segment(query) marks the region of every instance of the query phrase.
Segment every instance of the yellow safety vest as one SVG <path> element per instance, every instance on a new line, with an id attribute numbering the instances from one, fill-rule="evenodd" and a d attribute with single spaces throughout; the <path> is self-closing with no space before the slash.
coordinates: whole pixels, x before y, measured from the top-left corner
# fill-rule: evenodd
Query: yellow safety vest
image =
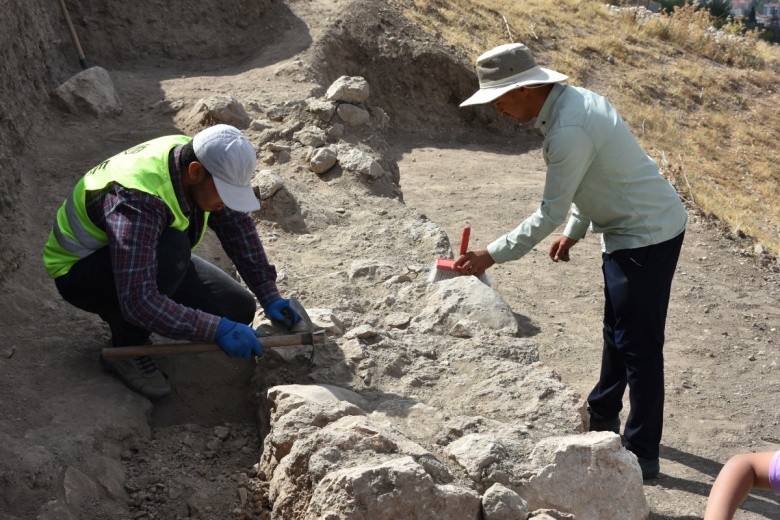
<path id="1" fill-rule="evenodd" d="M 43 253 L 44 268 L 50 277 L 55 278 L 66 274 L 77 261 L 106 246 L 108 242 L 106 233 L 96 226 L 88 217 L 85 203 L 87 192 L 101 189 L 114 181 L 126 188 L 138 190 L 161 198 L 173 213 L 175 219 L 171 226 L 180 231 L 186 230 L 190 221 L 183 213 L 177 201 L 169 171 L 168 160 L 170 149 L 190 142 L 192 137 L 178 135 L 158 138 L 138 145 L 116 155 L 93 168 L 83 176 L 59 209 Z M 209 213 L 206 211 L 202 233 L 192 250 L 199 244 L 205 233 Z"/>

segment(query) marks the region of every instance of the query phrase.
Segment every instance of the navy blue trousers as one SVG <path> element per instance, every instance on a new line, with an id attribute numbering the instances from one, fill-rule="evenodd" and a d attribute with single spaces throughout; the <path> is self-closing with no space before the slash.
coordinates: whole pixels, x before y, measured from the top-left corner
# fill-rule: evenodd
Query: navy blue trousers
<path id="1" fill-rule="evenodd" d="M 238 322 L 249 324 L 253 320 L 256 307 L 254 295 L 228 274 L 206 261 L 191 253 L 189 240 L 186 233 L 169 228 L 160 237 L 156 258 L 158 263 L 157 280 L 158 289 L 177 303 Z M 74 264 L 68 273 L 55 279 L 55 284 L 64 300 L 82 310 L 97 314 L 108 324 L 112 334 L 112 345 L 116 347 L 146 344 L 151 332 L 142 326 L 127 322 L 122 315 L 113 275 L 109 247 L 104 247 Z"/>
<path id="2" fill-rule="evenodd" d="M 588 397 L 588 404 L 592 414 L 601 419 L 608 420 L 617 417 L 621 411 L 624 392 L 628 385 L 630 410 L 624 427 L 624 443 L 627 449 L 642 458 L 658 458 L 663 425 L 664 393 L 664 367 L 663 348 L 665 337 L 665 326 L 672 282 L 684 238 L 684 232 L 674 238 L 659 244 L 633 249 L 619 250 L 602 256 L 602 268 L 605 286 L 605 304 L 603 328 L 604 340 L 600 378 Z"/>

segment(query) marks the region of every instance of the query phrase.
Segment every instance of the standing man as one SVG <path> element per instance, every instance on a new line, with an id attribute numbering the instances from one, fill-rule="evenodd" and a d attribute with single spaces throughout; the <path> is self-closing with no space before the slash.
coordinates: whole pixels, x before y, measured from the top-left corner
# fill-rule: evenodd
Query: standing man
<path id="1" fill-rule="evenodd" d="M 585 89 L 560 84 L 569 77 L 537 65 L 529 49 L 521 44 L 505 44 L 483 54 L 476 60 L 480 89 L 460 106 L 492 103 L 498 112 L 524 124 L 536 118 L 535 126 L 544 134 L 543 154 L 547 169 L 543 198 L 540 208 L 512 231 L 483 248 L 470 251 L 456 259 L 455 266 L 462 274 L 480 275 L 493 264 L 519 259 L 561 225 L 572 210 L 563 233 L 553 241 L 548 253 L 553 262 L 569 261 L 569 250 L 585 235 L 588 227 L 601 234 L 605 303 L 603 326 L 604 341 L 600 378 L 588 397 L 589 431 L 612 431 L 619 434 L 623 394 L 628 384 L 630 408 L 624 431 L 624 446 L 638 457 L 644 480 L 659 475 L 659 447 L 662 434 L 664 391 L 663 349 L 666 318 L 672 281 L 684 237 L 687 214 L 674 188 L 661 176 L 656 163 L 645 154 L 615 108 L 601 96 Z"/>
<path id="2" fill-rule="evenodd" d="M 64 299 L 78 308 L 98 315 L 110 326 L 112 347 L 148 344 L 151 332 L 174 339 L 217 343 L 230 357 L 260 355 L 263 350 L 255 330 L 248 326 L 254 318 L 257 297 L 267 316 L 290 326 L 299 319 L 277 290 L 275 267 L 269 263 L 249 213 L 261 207 L 250 184 L 256 165 L 256 151 L 239 130 L 229 125 L 217 125 L 199 132 L 194 138 L 183 135 L 161 137 L 135 146 L 101 163 L 85 174 L 59 209 L 43 255 L 44 267 Z M 130 388 L 151 399 L 168 396 L 171 390 L 167 377 L 148 356 L 111 360 L 100 357 L 101 367 L 114 374 Z M 205 235 L 207 225 L 213 230 L 251 292 L 215 266 L 191 253 Z"/>

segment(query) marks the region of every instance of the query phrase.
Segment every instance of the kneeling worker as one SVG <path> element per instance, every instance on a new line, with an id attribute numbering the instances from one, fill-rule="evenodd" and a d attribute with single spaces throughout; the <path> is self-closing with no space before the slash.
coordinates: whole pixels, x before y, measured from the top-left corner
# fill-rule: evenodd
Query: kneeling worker
<path id="1" fill-rule="evenodd" d="M 112 347 L 148 344 L 152 332 L 171 339 L 217 343 L 230 357 L 249 357 L 263 353 L 256 331 L 249 326 L 254 317 L 257 298 L 269 318 L 291 325 L 299 319 L 277 288 L 275 268 L 268 259 L 249 213 L 261 207 L 250 184 L 256 165 L 256 151 L 241 132 L 230 125 L 217 125 L 201 131 L 193 138 L 183 135 L 160 137 L 136 146 L 100 163 L 84 175 L 59 209 L 43 255 L 44 267 L 64 299 L 78 308 L 98 315 L 110 326 Z M 149 398 L 165 397 L 172 391 L 167 377 L 149 357 L 110 360 L 100 356 L 101 366 L 121 379 L 131 389 Z M 251 293 L 225 272 L 192 253 L 205 234 L 207 224 L 214 231 Z"/>

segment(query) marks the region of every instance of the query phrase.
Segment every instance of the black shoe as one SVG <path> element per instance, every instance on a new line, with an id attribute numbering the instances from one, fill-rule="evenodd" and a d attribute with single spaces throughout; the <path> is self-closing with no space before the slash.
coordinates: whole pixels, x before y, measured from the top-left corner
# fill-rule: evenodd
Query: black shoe
<path id="1" fill-rule="evenodd" d="M 619 435 L 621 423 L 619 416 L 612 419 L 603 419 L 598 416 L 588 407 L 587 410 L 590 416 L 589 426 L 588 431 L 608 431 Z"/>
<path id="2" fill-rule="evenodd" d="M 642 473 L 643 480 L 647 480 L 654 479 L 658 477 L 660 473 L 660 464 L 658 458 L 653 459 L 649 459 L 637 457 Z"/>

